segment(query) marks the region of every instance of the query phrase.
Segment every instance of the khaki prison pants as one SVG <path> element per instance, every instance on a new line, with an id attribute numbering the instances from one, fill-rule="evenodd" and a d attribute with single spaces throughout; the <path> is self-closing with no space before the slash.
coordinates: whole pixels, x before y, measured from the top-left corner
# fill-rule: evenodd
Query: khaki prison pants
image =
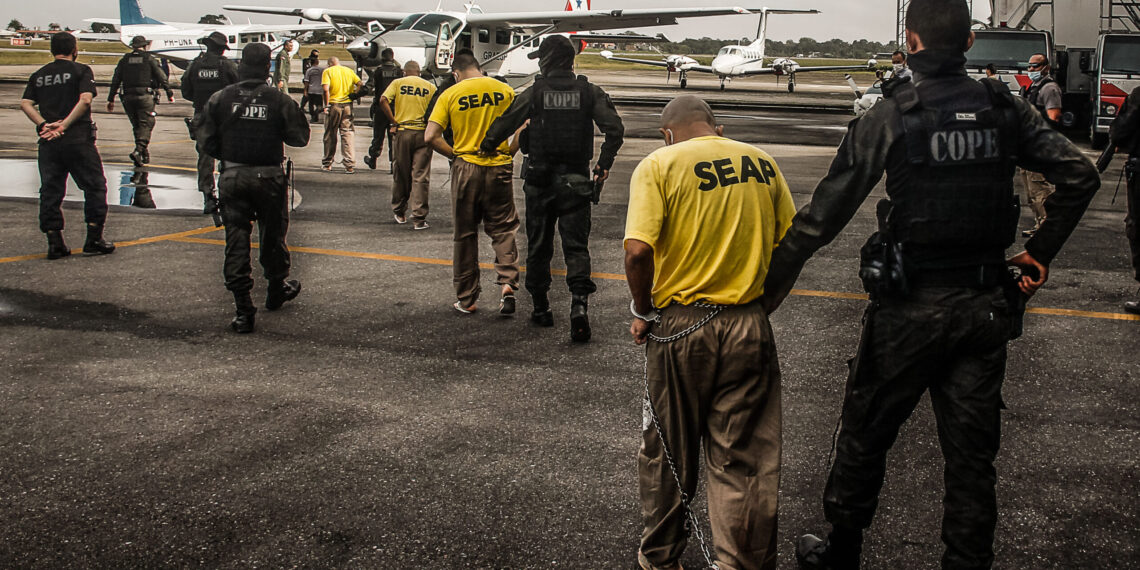
<path id="1" fill-rule="evenodd" d="M 392 193 L 392 208 L 395 215 L 404 217 L 410 202 L 412 222 L 425 222 L 429 208 L 429 185 L 432 150 L 425 140 L 424 130 L 399 130 L 394 136 L 393 145 L 394 158 L 393 169 L 394 181 Z"/>
<path id="2" fill-rule="evenodd" d="M 484 231 L 491 239 L 495 257 L 496 283 L 518 289 L 519 270 L 516 234 L 520 224 L 513 197 L 512 165 L 494 166 L 479 166 L 458 158 L 451 167 L 451 192 L 454 226 L 453 281 L 460 304 L 465 307 L 473 305 L 480 294 L 478 255 L 478 229 L 481 222 Z"/>
<path id="3" fill-rule="evenodd" d="M 1039 227 L 1046 217 L 1046 213 L 1044 203 L 1049 196 L 1055 191 L 1055 187 L 1052 183 L 1047 182 L 1043 174 L 1022 169 L 1023 179 L 1025 185 L 1027 201 L 1035 217 L 1035 229 Z"/>
<path id="4" fill-rule="evenodd" d="M 776 569 L 778 494 L 781 452 L 781 382 L 776 350 L 767 314 L 756 304 L 729 307 L 695 332 L 668 344 L 650 340 L 647 347 L 649 396 L 686 495 L 695 497 L 698 478 L 700 445 L 704 443 L 713 551 L 721 570 Z M 676 565 L 686 547 L 685 510 L 648 405 L 644 408 L 643 439 L 638 458 L 639 484 L 644 525 L 640 548 L 645 558 L 657 568 Z M 673 305 L 663 310 L 661 323 L 652 330 L 658 336 L 670 336 L 699 322 L 709 312 L 707 308 Z"/>
<path id="5" fill-rule="evenodd" d="M 354 153 L 354 136 L 353 109 L 351 103 L 332 103 L 327 114 L 323 139 L 324 147 L 324 155 L 322 161 L 322 166 L 330 166 L 334 161 L 337 145 L 338 135 L 340 141 L 342 160 L 345 167 L 351 167 L 355 166 Z"/>

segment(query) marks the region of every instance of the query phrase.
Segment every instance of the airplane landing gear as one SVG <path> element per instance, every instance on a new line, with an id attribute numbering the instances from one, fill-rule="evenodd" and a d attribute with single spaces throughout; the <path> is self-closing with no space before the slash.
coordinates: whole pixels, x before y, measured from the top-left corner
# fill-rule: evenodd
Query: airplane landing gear
<path id="1" fill-rule="evenodd" d="M 789 75 L 789 78 L 787 88 L 789 93 L 794 93 L 795 87 L 795 80 L 794 75 Z"/>
<path id="2" fill-rule="evenodd" d="M 722 77 L 721 79 L 720 86 L 720 90 L 725 90 L 725 86 L 726 78 Z"/>
<path id="3" fill-rule="evenodd" d="M 679 77 L 680 85 L 681 88 L 683 89 L 687 87 L 687 80 L 686 76 L 684 72 L 682 72 Z"/>

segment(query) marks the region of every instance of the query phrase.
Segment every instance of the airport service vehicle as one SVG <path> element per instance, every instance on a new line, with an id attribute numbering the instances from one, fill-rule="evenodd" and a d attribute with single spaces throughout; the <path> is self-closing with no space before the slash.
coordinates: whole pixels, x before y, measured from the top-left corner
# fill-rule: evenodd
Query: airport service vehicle
<path id="1" fill-rule="evenodd" d="M 608 51 L 600 52 L 607 59 L 668 68 L 668 75 L 675 71 L 679 73 L 680 87 L 684 89 L 687 85 L 687 72 L 697 72 L 715 74 L 720 78 L 720 90 L 725 89 L 726 82 L 731 78 L 758 75 L 788 76 L 787 87 L 789 92 L 795 92 L 795 73 L 804 72 L 873 69 L 877 64 L 876 60 L 872 59 L 862 66 L 802 66 L 790 58 L 774 58 L 770 66 L 765 64 L 765 44 L 768 14 L 818 14 L 819 10 L 780 10 L 763 8 L 759 11 L 761 16 L 756 40 L 747 45 L 735 45 L 722 46 L 709 66 L 700 65 L 689 57 L 676 55 L 670 56 L 661 61 L 632 58 L 616 55 Z M 670 58 L 683 58 L 689 61 L 680 65 Z"/>
<path id="2" fill-rule="evenodd" d="M 1088 133 L 1094 148 L 1101 148 L 1107 141 L 1108 129 L 1125 96 L 1140 82 L 1140 3 L 1134 0 L 991 0 L 991 18 L 985 28 L 975 30 L 975 43 L 967 53 L 967 69 L 972 77 L 984 78 L 986 65 L 994 66 L 998 77 L 1015 92 L 1031 84 L 1025 70 L 1029 57 L 1036 53 L 1046 54 L 1050 59 L 1053 75 L 1062 88 L 1063 100 L 1061 127 L 1069 133 Z"/>
<path id="3" fill-rule="evenodd" d="M 269 45 L 275 54 L 280 51 L 285 40 L 296 35 L 322 29 L 331 29 L 329 24 L 264 25 L 258 24 L 230 24 L 222 25 L 163 22 L 146 16 L 137 0 L 120 0 L 120 19 L 92 18 L 84 21 L 110 24 L 120 28 L 119 39 L 128 47 L 133 36 L 141 35 L 151 41 L 150 52 L 156 56 L 167 58 L 178 67 L 183 69 L 206 48 L 197 41 L 216 31 L 227 36 L 228 49 L 223 56 L 232 59 L 240 59 L 242 47 L 251 43 L 263 43 Z M 299 48 L 299 43 L 294 41 L 294 48 L 290 55 L 294 55 Z"/>
<path id="4" fill-rule="evenodd" d="M 225 5 L 226 10 L 291 16 L 329 23 L 347 35 L 346 26 L 366 30 L 355 38 L 348 47 L 360 67 L 378 66 L 380 51 L 391 47 L 398 62 L 417 61 L 426 70 L 438 76 L 449 72 L 455 50 L 470 47 L 488 74 L 504 78 L 513 85 L 524 83 L 538 73 L 537 60 L 527 59 L 524 47 L 535 48 L 543 35 L 555 33 L 567 34 L 581 46 L 588 41 L 603 41 L 630 37 L 587 33 L 599 30 L 622 29 L 676 24 L 678 18 L 743 15 L 753 12 L 739 7 L 590 10 L 588 0 L 568 0 L 563 11 L 532 11 L 485 13 L 474 3 L 466 3 L 462 12 L 437 9 L 417 13 L 316 8 L 281 8 Z"/>

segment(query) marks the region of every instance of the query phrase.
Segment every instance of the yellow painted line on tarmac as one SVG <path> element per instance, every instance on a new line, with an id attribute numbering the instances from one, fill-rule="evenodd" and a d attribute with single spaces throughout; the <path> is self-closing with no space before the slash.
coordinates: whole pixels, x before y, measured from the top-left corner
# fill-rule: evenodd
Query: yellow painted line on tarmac
<path id="1" fill-rule="evenodd" d="M 134 246 L 179 239 L 221 230 L 222 229 L 211 226 L 187 231 L 142 238 L 134 240 L 128 240 L 115 242 L 116 248 Z M 26 255 L 0 258 L 0 264 L 46 258 L 46 253 Z M 71 253 L 77 255 L 82 253 L 82 248 L 71 249 Z"/>
<path id="2" fill-rule="evenodd" d="M 306 247 L 289 246 L 290 252 L 308 253 L 332 256 L 448 266 L 452 266 L 452 261 L 447 259 L 415 257 L 386 254 Z M 1044 308 L 1034 307 L 1028 309 L 1027 313 L 1055 316 L 1081 317 L 1108 320 L 1131 321 L 1140 322 L 1140 315 L 1136 315 L 1055 308 Z M 865 300 L 869 297 L 865 294 L 798 289 L 792 289 L 790 295 L 851 300 Z M 155 241 L 168 241 L 225 246 L 224 240 L 194 237 L 190 235 L 173 237 Z M 599 279 L 625 281 L 625 276 L 619 274 L 595 272 L 590 276 Z M 480 262 L 479 266 L 484 269 L 494 269 L 493 264 Z M 557 275 L 565 275 L 565 270 L 552 269 L 551 273 Z M 259 244 L 253 243 L 252 247 L 256 248 Z M 519 269 L 525 271 L 525 265 Z"/>
<path id="3" fill-rule="evenodd" d="M 191 172 L 197 172 L 196 167 L 186 167 L 169 165 L 151 164 L 147 164 L 142 168 L 154 168 L 175 170 Z M 132 162 L 110 162 L 104 161 L 103 165 L 122 166 L 127 166 L 135 168 Z"/>
<path id="4" fill-rule="evenodd" d="M 168 141 L 150 142 L 148 146 L 179 144 L 194 142 L 192 139 L 186 138 L 188 139 L 183 139 Z M 133 148 L 137 145 L 133 143 L 117 143 L 113 144 L 97 144 L 97 148 Z"/>

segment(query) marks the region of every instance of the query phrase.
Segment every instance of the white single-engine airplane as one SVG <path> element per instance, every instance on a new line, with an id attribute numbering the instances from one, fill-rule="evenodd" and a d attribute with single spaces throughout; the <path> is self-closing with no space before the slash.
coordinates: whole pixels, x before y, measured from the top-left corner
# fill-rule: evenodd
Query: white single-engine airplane
<path id="1" fill-rule="evenodd" d="M 119 40 L 129 46 L 133 36 L 141 35 L 151 41 L 150 52 L 157 56 L 168 58 L 179 68 L 185 69 L 191 60 L 204 51 L 204 46 L 197 41 L 216 31 L 227 36 L 228 49 L 224 55 L 229 58 L 236 59 L 240 58 L 242 48 L 249 43 L 263 43 L 269 45 L 275 54 L 279 51 L 285 39 L 304 32 L 332 28 L 329 24 L 266 25 L 254 24 L 227 24 L 221 25 L 162 22 L 144 15 L 138 0 L 119 0 L 120 19 L 91 18 L 84 21 L 110 24 L 119 27 Z M 294 41 L 293 55 L 299 48 L 299 44 Z"/>
<path id="2" fill-rule="evenodd" d="M 687 85 L 687 72 L 699 72 L 719 75 L 721 90 L 725 89 L 725 82 L 734 77 L 757 75 L 772 75 L 777 77 L 788 75 L 788 92 L 795 92 L 795 73 L 821 71 L 873 69 L 877 64 L 877 60 L 871 59 L 864 66 L 801 66 L 791 58 L 774 58 L 770 67 L 764 66 L 767 19 L 768 14 L 819 14 L 819 10 L 789 10 L 765 8 L 759 11 L 761 16 L 756 40 L 748 45 L 731 45 L 722 47 L 709 66 L 701 65 L 691 58 L 673 55 L 659 61 L 620 57 L 608 51 L 604 51 L 599 54 L 608 59 L 667 68 L 669 74 L 675 71 L 679 73 L 680 87 L 684 89 Z"/>
<path id="3" fill-rule="evenodd" d="M 564 11 L 485 13 L 474 3 L 465 4 L 463 12 L 436 10 L 419 13 L 370 11 L 314 8 L 284 8 L 225 5 L 225 10 L 292 16 L 336 25 L 345 35 L 350 35 L 341 26 L 350 26 L 366 31 L 347 46 L 360 67 L 377 66 L 380 51 L 391 47 L 398 62 L 417 61 L 425 69 L 437 74 L 449 72 L 452 57 L 457 49 L 470 47 L 488 74 L 506 78 L 528 78 L 538 71 L 537 62 L 526 57 L 523 46 L 537 47 L 540 36 L 553 33 L 563 33 L 583 42 L 602 39 L 631 39 L 627 36 L 590 34 L 586 32 L 677 24 L 677 18 L 751 14 L 749 10 L 740 7 L 591 10 L 588 0 L 568 0 Z"/>

